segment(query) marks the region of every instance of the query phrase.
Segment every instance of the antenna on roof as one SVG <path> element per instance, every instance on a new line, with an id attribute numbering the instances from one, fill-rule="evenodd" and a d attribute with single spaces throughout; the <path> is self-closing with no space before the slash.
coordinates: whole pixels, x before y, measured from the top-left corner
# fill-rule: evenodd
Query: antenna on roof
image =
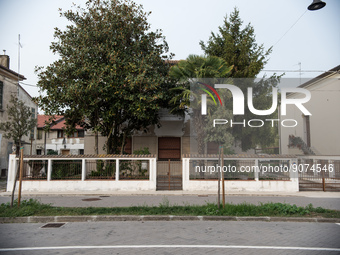
<path id="1" fill-rule="evenodd" d="M 22 46 L 20 42 L 20 33 L 18 36 L 18 78 L 17 93 L 18 98 L 19 96 L 19 86 L 20 76 L 19 78 L 20 74 L 20 48 L 22 48 Z"/>

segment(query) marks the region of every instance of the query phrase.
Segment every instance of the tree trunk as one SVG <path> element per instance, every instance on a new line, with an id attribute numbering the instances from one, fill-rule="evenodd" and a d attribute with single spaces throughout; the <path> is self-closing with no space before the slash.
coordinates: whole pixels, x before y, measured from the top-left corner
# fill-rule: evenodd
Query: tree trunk
<path id="1" fill-rule="evenodd" d="M 94 148 L 95 154 L 99 155 L 97 154 L 99 154 L 98 145 L 98 131 L 95 131 L 95 144 Z"/>
<path id="2" fill-rule="evenodd" d="M 20 165 L 20 160 L 19 163 L 15 173 L 15 178 L 12 191 L 11 197 L 11 201 L 10 206 L 13 207 L 14 200 L 14 196 L 16 187 L 16 183 L 18 178 L 18 174 L 19 170 L 18 172 Z M 21 139 L 19 139 L 19 150 L 17 149 L 16 152 L 17 157 L 18 155 L 18 150 L 19 152 L 20 151 L 21 145 Z"/>
<path id="3" fill-rule="evenodd" d="M 122 142 L 120 154 L 123 155 L 124 154 L 125 144 L 126 136 L 126 132 L 124 132 Z"/>

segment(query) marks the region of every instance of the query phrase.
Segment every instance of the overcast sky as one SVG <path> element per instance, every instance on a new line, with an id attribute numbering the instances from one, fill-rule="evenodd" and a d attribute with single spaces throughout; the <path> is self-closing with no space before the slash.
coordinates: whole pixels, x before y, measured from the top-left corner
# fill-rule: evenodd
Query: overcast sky
<path id="1" fill-rule="evenodd" d="M 219 26 L 223 25 L 223 18 L 232 11 L 235 6 L 239 9 L 241 18 L 245 24 L 250 22 L 255 30 L 257 44 L 264 44 L 266 49 L 273 45 L 273 50 L 265 70 L 300 70 L 299 62 L 303 71 L 301 75 L 302 78 L 312 78 L 322 73 L 312 70 L 326 71 L 340 64 L 340 0 L 323 0 L 328 4 L 323 9 L 316 11 L 306 11 L 312 0 L 200 0 L 193 1 L 185 0 L 136 0 L 135 2 L 143 4 L 145 11 L 153 11 L 148 20 L 152 26 L 152 30 L 162 29 L 171 50 L 175 55 L 174 59 L 184 59 L 190 54 L 203 54 L 199 44 L 200 40 L 207 41 L 212 31 L 217 32 Z M 34 72 L 35 66 L 47 66 L 57 59 L 49 49 L 53 36 L 55 27 L 64 28 L 67 23 L 66 19 L 59 16 L 58 9 L 69 10 L 72 6 L 72 2 L 84 6 L 85 0 L 61 0 L 57 1 L 49 0 L 0 0 L 0 24 L 0 51 L 5 50 L 7 55 L 11 57 L 10 68 L 18 72 L 18 34 L 21 35 L 20 73 L 28 79 L 24 83 L 35 85 L 38 80 Z M 37 87 L 23 86 L 33 96 L 39 95 Z M 300 72 L 286 72 L 286 77 L 300 78 Z M 269 71 L 265 72 L 269 75 L 273 73 Z"/>

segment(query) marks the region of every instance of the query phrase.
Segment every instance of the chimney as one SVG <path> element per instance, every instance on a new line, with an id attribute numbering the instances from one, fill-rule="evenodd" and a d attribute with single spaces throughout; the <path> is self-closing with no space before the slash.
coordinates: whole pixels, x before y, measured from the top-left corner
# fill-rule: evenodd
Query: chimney
<path id="1" fill-rule="evenodd" d="M 3 52 L 3 55 L 0 55 L 0 65 L 1 65 L 9 69 L 10 59 L 8 55 L 6 55 L 6 50 L 3 50 L 4 54 Z"/>

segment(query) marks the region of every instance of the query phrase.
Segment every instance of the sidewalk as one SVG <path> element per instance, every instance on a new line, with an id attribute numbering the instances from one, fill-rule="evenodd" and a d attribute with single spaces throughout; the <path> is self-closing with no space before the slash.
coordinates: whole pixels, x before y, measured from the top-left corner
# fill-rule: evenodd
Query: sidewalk
<path id="1" fill-rule="evenodd" d="M 153 206 L 157 206 L 161 204 L 180 205 L 200 205 L 208 203 L 217 203 L 217 194 L 202 191 L 202 192 L 166 191 L 141 192 L 137 194 L 131 194 L 131 192 L 105 192 L 73 193 L 61 192 L 57 194 L 53 193 L 23 192 L 22 199 L 26 199 L 33 198 L 37 199 L 43 203 L 48 203 L 54 206 L 67 207 L 123 207 L 143 205 Z M 246 202 L 247 203 L 257 204 L 261 203 L 274 202 L 294 204 L 298 206 L 306 206 L 311 203 L 316 207 L 321 207 L 331 209 L 340 210 L 340 192 L 299 192 L 295 193 L 228 193 L 226 197 L 226 203 L 230 203 L 237 204 Z M 5 203 L 10 201 L 10 192 L 2 192 L 0 195 L 0 204 Z M 18 198 L 16 193 L 15 198 Z"/>

